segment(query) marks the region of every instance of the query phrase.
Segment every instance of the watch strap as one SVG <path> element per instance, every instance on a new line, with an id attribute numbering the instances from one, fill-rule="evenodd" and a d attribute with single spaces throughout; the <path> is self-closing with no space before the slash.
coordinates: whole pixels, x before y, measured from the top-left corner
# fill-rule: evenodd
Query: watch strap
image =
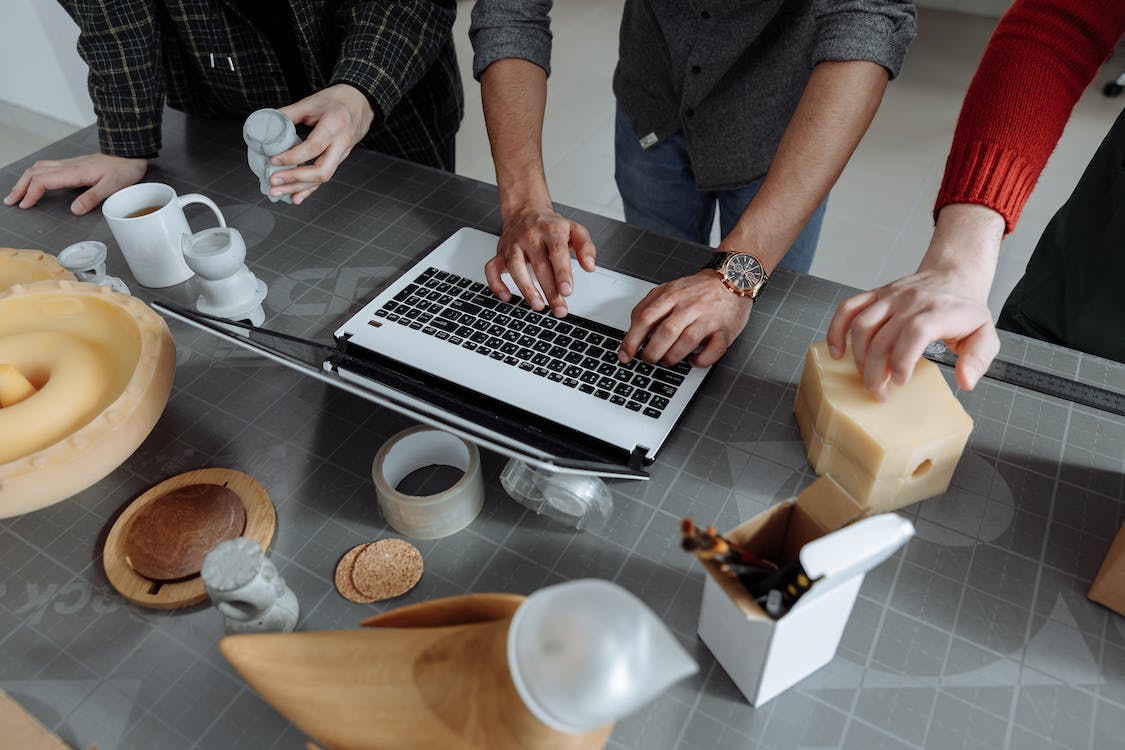
<path id="1" fill-rule="evenodd" d="M 708 269 L 719 270 L 727 259 L 732 253 L 725 251 L 715 251 L 703 268 Z"/>

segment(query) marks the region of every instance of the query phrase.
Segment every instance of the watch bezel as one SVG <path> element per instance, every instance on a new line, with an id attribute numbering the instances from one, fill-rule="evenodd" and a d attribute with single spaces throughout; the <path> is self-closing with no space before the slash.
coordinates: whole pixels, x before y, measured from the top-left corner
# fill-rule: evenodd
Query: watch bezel
<path id="1" fill-rule="evenodd" d="M 707 267 L 713 268 L 719 275 L 722 282 L 730 292 L 739 296 L 748 296 L 752 299 L 756 299 L 769 279 L 769 275 L 765 272 L 764 266 L 758 258 L 751 253 L 743 251 L 718 251 L 713 256 Z M 760 275 L 760 280 L 748 287 L 743 287 L 731 277 L 731 261 L 738 256 L 745 256 L 756 265 Z"/>

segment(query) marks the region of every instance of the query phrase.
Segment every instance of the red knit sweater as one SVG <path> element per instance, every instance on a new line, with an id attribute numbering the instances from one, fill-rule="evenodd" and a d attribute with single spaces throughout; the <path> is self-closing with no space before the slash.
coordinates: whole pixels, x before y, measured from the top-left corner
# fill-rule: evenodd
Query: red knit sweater
<path id="1" fill-rule="evenodd" d="M 1010 233 L 1076 103 L 1125 30 L 1125 0 L 1018 0 L 1001 20 L 990 41 L 964 100 L 934 213 L 949 203 L 985 204 L 1003 215 Z"/>

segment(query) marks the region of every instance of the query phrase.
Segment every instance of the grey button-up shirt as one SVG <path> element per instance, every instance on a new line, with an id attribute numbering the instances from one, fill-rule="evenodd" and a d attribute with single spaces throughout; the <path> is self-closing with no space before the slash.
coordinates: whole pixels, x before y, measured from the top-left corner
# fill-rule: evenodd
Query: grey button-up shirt
<path id="1" fill-rule="evenodd" d="M 818 62 L 863 60 L 880 64 L 895 77 L 914 34 L 914 3 L 910 0 L 626 0 L 621 26 L 619 58 L 612 85 L 619 104 L 643 146 L 682 131 L 687 141 L 697 186 L 704 190 L 739 188 L 764 176 L 813 69 Z M 553 0 L 477 0 L 473 8 L 470 35 L 474 50 L 474 77 L 499 58 L 527 59 L 550 73 L 551 36 L 549 14 Z"/>

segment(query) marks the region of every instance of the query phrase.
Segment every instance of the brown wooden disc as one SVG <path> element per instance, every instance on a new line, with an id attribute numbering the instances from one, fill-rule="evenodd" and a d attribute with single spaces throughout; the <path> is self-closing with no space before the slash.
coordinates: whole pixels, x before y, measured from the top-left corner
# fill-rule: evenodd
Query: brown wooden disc
<path id="1" fill-rule="evenodd" d="M 208 468 L 189 471 L 167 479 L 154 486 L 129 503 L 113 523 L 108 533 L 102 555 L 105 572 L 110 583 L 123 597 L 141 606 L 160 609 L 174 609 L 191 606 L 207 601 L 208 597 L 201 577 L 197 575 L 178 581 L 157 581 L 138 574 L 127 561 L 122 542 L 135 517 L 151 503 L 179 488 L 201 484 L 221 485 L 231 490 L 240 500 L 246 512 L 245 529 L 241 535 L 258 543 L 264 553 L 268 550 L 276 528 L 276 514 L 268 493 L 258 481 L 243 472 L 224 468 Z"/>
<path id="2" fill-rule="evenodd" d="M 123 550 L 129 564 L 138 574 L 155 581 L 174 581 L 198 574 L 207 553 L 221 542 L 241 536 L 246 524 L 246 511 L 238 495 L 225 486 L 213 484 L 195 484 L 176 489 L 161 496 L 141 509 L 130 524 L 122 540 Z"/>
<path id="3" fill-rule="evenodd" d="M 360 594 L 375 601 L 396 597 L 410 590 L 420 580 L 423 570 L 423 562 L 421 554 L 415 546 L 401 539 L 391 538 L 377 541 L 363 548 L 356 557 L 351 573 L 352 583 Z"/>
<path id="4" fill-rule="evenodd" d="M 371 543 L 362 543 L 348 550 L 341 558 L 336 568 L 334 578 L 335 586 L 342 597 L 351 602 L 364 604 L 374 602 L 374 598 L 362 595 L 352 582 L 352 573 L 356 559 L 362 550 L 366 548 Z"/>

